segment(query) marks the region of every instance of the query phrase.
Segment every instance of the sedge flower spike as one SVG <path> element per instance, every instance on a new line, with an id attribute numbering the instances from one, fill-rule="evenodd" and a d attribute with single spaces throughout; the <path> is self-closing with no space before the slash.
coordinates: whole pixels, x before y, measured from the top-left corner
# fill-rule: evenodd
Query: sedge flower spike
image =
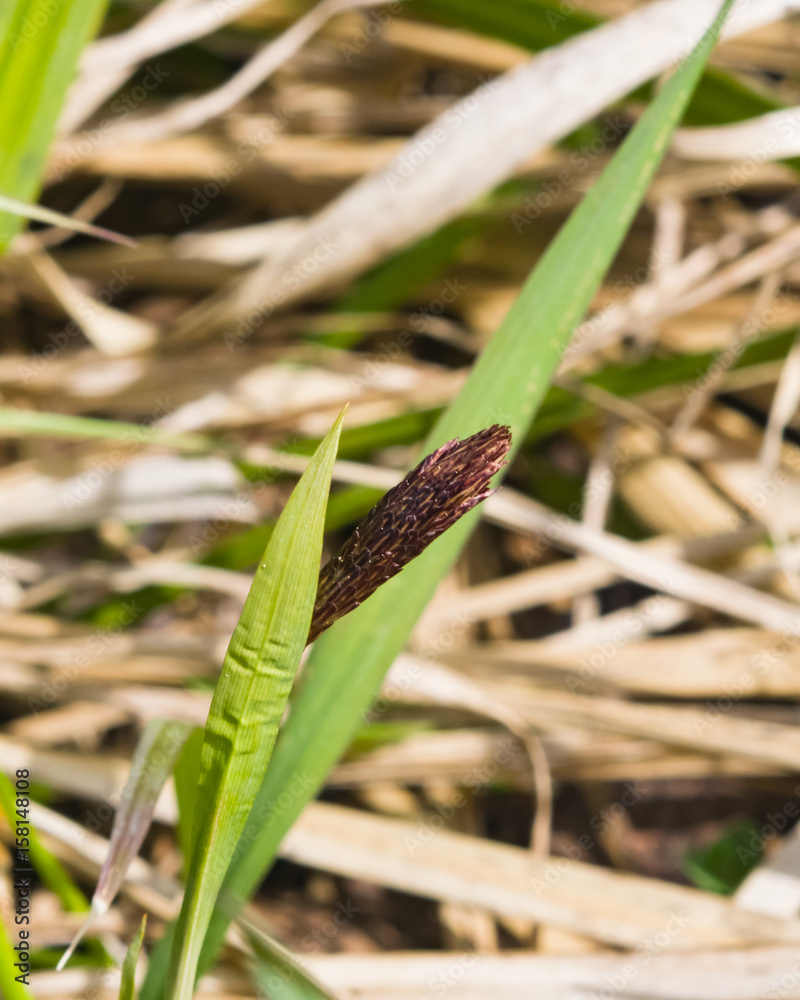
<path id="1" fill-rule="evenodd" d="M 357 527 L 341 549 L 321 570 L 309 638 L 310 643 L 337 620 L 355 609 L 383 583 L 395 575 L 456 521 L 492 493 L 491 479 L 504 465 L 511 442 L 510 428 L 494 425 L 468 437 L 450 441 L 428 456 L 382 498 Z"/>

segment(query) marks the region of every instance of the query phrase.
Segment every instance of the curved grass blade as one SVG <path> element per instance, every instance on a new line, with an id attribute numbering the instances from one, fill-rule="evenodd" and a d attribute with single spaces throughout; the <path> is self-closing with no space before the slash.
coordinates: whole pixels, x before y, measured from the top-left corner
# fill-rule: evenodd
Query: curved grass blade
<path id="1" fill-rule="evenodd" d="M 189 1000 L 192 994 L 199 956 L 216 897 L 268 764 L 310 626 L 317 585 L 326 507 L 332 470 L 344 415 L 343 411 L 324 440 L 292 494 L 275 527 L 228 648 L 209 712 L 202 749 L 198 799 L 193 825 L 193 851 L 181 913 L 177 922 L 168 979 L 168 994 L 172 1000 Z"/>
<path id="2" fill-rule="evenodd" d="M 498 331 L 479 358 L 459 396 L 437 424 L 426 444 L 426 451 L 495 421 L 510 425 L 517 448 L 532 421 L 574 329 L 582 317 L 623 240 L 705 66 L 732 3 L 726 0 L 713 24 L 649 106 L 602 175 L 548 247 Z M 256 836 L 242 844 L 226 877 L 203 956 L 204 968 L 212 961 L 229 921 L 236 917 L 274 858 L 281 840 L 352 739 L 383 678 L 439 582 L 458 555 L 476 521 L 473 511 L 433 544 L 400 575 L 386 584 L 370 601 L 335 626 L 315 645 L 252 814 Z M 145 981 L 141 1000 L 157 1000 L 164 986 L 156 973 Z"/>
<path id="3" fill-rule="evenodd" d="M 258 930 L 246 920 L 242 919 L 239 924 L 247 936 L 255 954 L 254 976 L 264 995 L 277 1000 L 336 1000 L 336 998 L 305 969 L 300 959 L 277 941 Z"/>
<path id="4" fill-rule="evenodd" d="M 201 728 L 196 728 L 184 745 L 174 767 L 174 780 L 178 809 L 177 836 L 184 862 L 184 869 L 188 865 L 192 852 L 193 837 L 192 832 L 192 824 L 195 812 L 198 788 L 197 779 L 200 769 L 200 760 L 204 733 Z"/>
<path id="5" fill-rule="evenodd" d="M 205 452 L 220 448 L 220 444 L 203 435 L 187 432 L 173 433 L 154 426 L 48 412 L 27 410 L 11 407 L 0 407 L 0 436 L 54 436 L 58 438 L 121 441 L 168 446 L 187 452 Z"/>
<path id="6" fill-rule="evenodd" d="M 135 979 L 136 969 L 145 931 L 147 918 L 145 913 L 142 918 L 138 931 L 131 942 L 122 966 L 119 1000 L 135 1000 Z"/>
<path id="7" fill-rule="evenodd" d="M 100 239 L 132 247 L 136 246 L 136 241 L 113 231 L 38 205 L 30 204 L 8 196 L 0 194 L 0 210 L 24 218 L 37 221 L 83 234 L 94 236 Z"/>
<path id="8" fill-rule="evenodd" d="M 41 184 L 41 177 L 66 92 L 73 80 L 79 57 L 84 47 L 95 32 L 105 11 L 107 0 L 66 0 L 56 3 L 46 0 L 7 0 L 3 5 L 3 32 L 0 36 L 0 193 L 26 203 L 35 200 Z M 19 215 L 0 211 L 0 253 L 21 226 Z"/>

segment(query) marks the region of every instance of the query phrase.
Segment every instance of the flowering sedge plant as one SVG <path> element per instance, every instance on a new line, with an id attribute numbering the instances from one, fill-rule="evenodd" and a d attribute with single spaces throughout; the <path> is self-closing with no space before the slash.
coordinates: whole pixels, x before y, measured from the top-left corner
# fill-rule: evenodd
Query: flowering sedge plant
<path id="1" fill-rule="evenodd" d="M 172 1000 L 190 1000 L 203 941 L 219 887 L 269 761 L 303 646 L 359 605 L 472 508 L 491 494 L 491 479 L 504 464 L 511 442 L 510 428 L 495 425 L 464 439 L 451 440 L 426 458 L 380 500 L 348 538 L 341 550 L 319 571 L 325 507 L 342 420 L 342 413 L 293 493 L 267 546 L 228 650 L 210 708 L 199 759 L 192 771 L 192 785 L 200 767 L 184 901 L 176 929 L 168 976 L 167 995 Z M 118 812 L 111 838 L 111 847 L 96 891 L 91 914 L 60 962 L 62 968 L 91 921 L 110 905 L 149 826 L 158 793 L 193 727 L 173 721 L 158 720 L 145 734 L 136 755 L 147 781 L 132 774 L 123 797 L 128 806 Z M 154 771 L 150 759 L 158 755 L 162 765 Z"/>
<path id="2" fill-rule="evenodd" d="M 510 428 L 494 425 L 469 437 L 450 441 L 428 456 L 382 498 L 357 527 L 341 549 L 321 570 L 309 639 L 313 640 L 337 620 L 355 609 L 383 583 L 395 575 L 456 521 L 492 493 L 489 482 L 504 464 L 511 442 Z"/>

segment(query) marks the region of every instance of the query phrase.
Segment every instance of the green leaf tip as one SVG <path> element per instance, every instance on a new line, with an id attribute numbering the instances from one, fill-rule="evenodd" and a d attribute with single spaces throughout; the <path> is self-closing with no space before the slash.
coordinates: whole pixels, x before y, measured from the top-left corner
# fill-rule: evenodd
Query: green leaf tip
<path id="1" fill-rule="evenodd" d="M 131 942 L 122 966 L 119 1000 L 135 1000 L 136 986 L 136 969 L 147 923 L 147 916 L 145 913 L 142 918 L 137 932 Z"/>
<path id="2" fill-rule="evenodd" d="M 200 754 L 200 772 L 192 826 L 192 855 L 187 869 L 186 890 L 175 933 L 166 994 L 171 1000 L 190 1000 L 204 936 L 219 888 L 265 773 L 308 634 L 317 587 L 328 493 L 346 407 L 318 448 L 289 499 L 271 535 L 229 645 L 211 703 Z"/>

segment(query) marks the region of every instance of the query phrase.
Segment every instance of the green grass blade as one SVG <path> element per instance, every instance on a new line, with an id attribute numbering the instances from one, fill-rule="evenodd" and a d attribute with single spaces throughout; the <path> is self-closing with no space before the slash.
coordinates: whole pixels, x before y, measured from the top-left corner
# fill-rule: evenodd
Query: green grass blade
<path id="1" fill-rule="evenodd" d="M 112 231 L 40 206 L 29 204 L 7 196 L 0 194 L 0 212 L 7 212 L 29 220 L 34 220 L 54 226 L 128 246 L 136 246 L 136 242 L 125 236 Z"/>
<path id="2" fill-rule="evenodd" d="M 168 980 L 170 1000 L 188 1000 L 192 995 L 198 960 L 216 897 L 269 761 L 297 667 L 307 640 L 317 588 L 327 497 L 344 411 L 314 456 L 276 524 L 232 638 L 210 708 L 202 749 L 197 808 L 193 823 L 193 850 L 182 909 L 177 923 Z"/>
<path id="3" fill-rule="evenodd" d="M 444 415 L 425 444 L 427 452 L 456 435 L 467 435 L 495 421 L 511 425 L 517 448 L 532 421 L 573 330 L 584 313 L 622 241 L 696 85 L 731 3 L 727 4 L 692 54 L 666 83 L 599 180 L 550 245 L 496 334 L 481 356 L 458 398 Z M 434 590 L 464 544 L 478 516 L 473 513 L 463 518 L 415 561 L 316 644 L 295 697 L 292 711 L 253 810 L 260 832 L 236 853 L 213 921 L 204 960 L 209 961 L 222 938 L 227 922 L 235 916 L 270 864 L 282 838 L 352 738 L 383 677 Z M 157 982 L 149 983 L 146 1000 L 160 995 Z M 274 807 L 281 795 L 281 809 Z"/>
<path id="4" fill-rule="evenodd" d="M 385 312 L 396 308 L 411 298 L 443 269 L 459 252 L 465 243 L 485 230 L 490 220 L 490 216 L 467 216 L 458 218 L 382 263 L 362 278 L 336 302 L 334 309 L 341 312 Z M 362 339 L 362 332 L 344 330 L 318 337 L 321 342 L 338 347 L 352 347 Z M 412 337 L 406 333 L 409 344 Z"/>
<path id="5" fill-rule="evenodd" d="M 46 157 L 51 143 L 66 92 L 73 80 L 81 52 L 96 30 L 106 7 L 107 0 L 18 0 L 11 0 L 11 13 L 3 16 L 5 29 L 0 42 L 0 193 L 24 202 L 34 201 L 38 193 Z M 17 214 L 0 213 L 0 253 L 4 250 L 22 223 Z"/>
<path id="6" fill-rule="evenodd" d="M 229 454 L 255 479 L 263 468 L 282 468 L 277 458 L 274 466 L 250 467 L 225 440 L 188 432 L 175 433 L 147 425 L 0 406 L 0 437 L 44 436 L 67 440 L 104 440 L 135 444 L 169 447 L 186 454 L 220 452 Z M 610 364 L 590 376 L 575 379 L 575 385 L 594 385 L 625 398 L 659 388 L 693 383 L 718 358 L 715 352 L 703 351 L 695 354 L 682 353 L 670 358 L 649 358 L 634 364 Z M 364 460 L 378 449 L 423 441 L 440 416 L 441 408 L 411 411 L 342 431 L 338 456 L 343 459 Z M 525 440 L 536 440 L 594 415 L 598 407 L 557 386 L 550 387 Z M 220 555 L 202 560 L 228 568 L 243 569 L 252 564 L 262 553 L 270 529 L 263 523 L 217 545 Z M 772 331 L 750 342 L 732 367 L 733 371 L 784 359 L 796 335 L 796 326 L 785 330 Z M 334 530 L 360 518 L 380 497 L 380 492 L 371 487 L 354 487 L 333 497 L 326 530 Z M 311 455 L 321 441 L 318 437 L 292 441 L 292 449 L 275 455 Z M 330 517 L 346 496 L 354 497 L 352 511 Z M 230 560 L 224 553 L 241 548 Z M 356 490 L 369 500 L 356 499 Z"/>
<path id="7" fill-rule="evenodd" d="M 274 939 L 267 937 L 243 920 L 241 923 L 255 954 L 254 976 L 264 995 L 275 1000 L 336 1000 L 333 994 L 318 982 L 303 966 L 300 959 Z"/>
<path id="8" fill-rule="evenodd" d="M 762 863 L 764 841 L 756 824 L 750 819 L 731 826 L 720 838 L 706 846 L 689 851 L 683 857 L 681 867 L 688 879 L 700 889 L 729 897 L 737 890 L 748 875 Z"/>
<path id="9" fill-rule="evenodd" d="M 18 409 L 11 407 L 0 407 L 0 437 L 53 436 L 57 438 L 119 441 L 130 444 L 143 444 L 161 445 L 189 452 L 207 452 L 223 446 L 219 443 L 203 435 L 190 432 L 173 433 L 154 426 L 70 415 Z"/>
<path id="10" fill-rule="evenodd" d="M 135 1000 L 135 974 L 146 926 L 146 914 L 142 919 L 137 933 L 131 942 L 122 966 L 119 1000 Z"/>
<path id="11" fill-rule="evenodd" d="M 577 5 L 561 3 L 556 0 L 493 0 L 492 4 L 481 0 L 412 0 L 407 9 L 409 14 L 430 18 L 441 23 L 467 29 L 478 34 L 498 38 L 532 51 L 538 51 L 563 42 L 574 35 L 593 28 L 602 23 L 602 19 L 579 10 Z"/>
<path id="12" fill-rule="evenodd" d="M 178 839 L 184 861 L 184 867 L 188 866 L 191 857 L 193 840 L 192 827 L 193 818 L 195 813 L 198 787 L 197 778 L 200 767 L 201 750 L 204 734 L 202 729 L 197 728 L 190 735 L 183 748 L 174 768 L 174 779 L 178 809 L 178 822 L 177 827 Z"/>

